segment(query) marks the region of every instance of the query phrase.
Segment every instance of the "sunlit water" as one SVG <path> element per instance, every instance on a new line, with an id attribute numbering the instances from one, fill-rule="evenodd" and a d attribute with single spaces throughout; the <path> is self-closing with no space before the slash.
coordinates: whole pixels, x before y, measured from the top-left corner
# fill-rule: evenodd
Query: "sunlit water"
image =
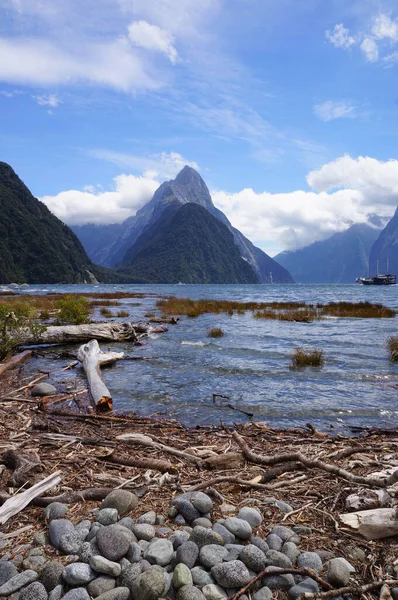
<path id="1" fill-rule="evenodd" d="M 256 421 L 265 421 L 271 426 L 303 426 L 310 422 L 319 429 L 349 432 L 349 426 L 395 426 L 398 413 L 398 366 L 389 362 L 386 344 L 387 337 L 396 333 L 397 319 L 346 319 L 332 318 L 307 324 L 264 320 L 255 320 L 250 312 L 243 315 L 203 315 L 196 319 L 183 318 L 165 334 L 154 335 L 141 347 L 118 343 L 113 347 L 130 355 L 156 357 L 146 361 L 122 361 L 104 372 L 104 378 L 112 393 L 115 408 L 144 415 L 156 413 L 178 419 L 188 425 L 240 422 L 249 420 L 245 415 L 227 407 L 227 403 L 253 414 Z M 175 285 L 63 286 L 29 287 L 27 293 L 57 291 L 129 291 L 150 293 L 150 297 L 119 300 L 120 306 L 111 310 L 128 310 L 131 321 L 145 321 L 145 313 L 149 311 L 159 314 L 155 297 L 172 295 L 193 298 L 215 298 L 242 301 L 303 301 L 311 303 L 345 300 L 355 302 L 365 300 L 376 302 L 398 309 L 398 286 L 369 287 L 354 285 Z M 291 352 L 298 346 L 324 349 L 325 365 L 320 369 L 309 368 L 299 371 L 289 370 Z M 32 372 L 38 368 L 54 369 L 56 365 L 47 357 L 28 363 Z M 225 333 L 225 337 L 213 340 L 207 336 L 207 329 L 220 326 Z M 76 370 L 58 377 L 59 382 L 66 386 L 76 381 Z M 77 369 L 78 386 L 85 380 L 82 370 Z M 217 404 L 213 403 L 213 394 L 220 394 L 230 399 L 217 398 Z"/>

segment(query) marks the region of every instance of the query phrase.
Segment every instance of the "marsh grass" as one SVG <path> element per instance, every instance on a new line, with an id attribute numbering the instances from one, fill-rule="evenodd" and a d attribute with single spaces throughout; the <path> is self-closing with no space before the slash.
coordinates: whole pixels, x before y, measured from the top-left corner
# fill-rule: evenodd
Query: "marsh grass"
<path id="1" fill-rule="evenodd" d="M 391 336 L 387 341 L 387 346 L 390 353 L 390 360 L 394 362 L 398 362 L 398 336 L 394 335 L 396 336 Z"/>
<path id="2" fill-rule="evenodd" d="M 291 362 L 290 369 L 298 369 L 303 368 L 308 366 L 315 367 L 322 367 L 324 363 L 324 354 L 323 350 L 314 349 L 310 350 L 306 350 L 302 348 L 298 347 L 291 356 Z"/>
<path id="3" fill-rule="evenodd" d="M 117 317 L 121 318 L 125 317 L 129 317 L 129 312 L 128 312 L 124 310 L 121 310 L 117 312 Z"/>
<path id="4" fill-rule="evenodd" d="M 120 306 L 120 302 L 116 301 L 118 300 L 113 300 L 107 299 L 109 300 L 94 300 L 90 302 L 91 306 L 94 307 L 99 307 L 116 306 Z"/>
<path id="5" fill-rule="evenodd" d="M 112 312 L 109 308 L 105 307 L 103 307 L 100 309 L 100 313 L 103 317 L 110 318 L 114 316 Z"/>
<path id="6" fill-rule="evenodd" d="M 254 318 L 307 323 L 330 316 L 344 318 L 392 318 L 396 316 L 396 311 L 380 304 L 373 304 L 369 302 L 360 302 L 356 303 L 342 302 L 315 305 L 302 302 L 266 302 L 262 303 L 246 302 L 238 302 L 222 300 L 192 300 L 188 298 L 181 298 L 171 297 L 166 299 L 162 299 L 157 302 L 157 306 L 165 316 L 185 315 L 191 318 L 196 318 L 203 314 L 218 314 L 225 313 L 231 316 L 235 314 L 241 315 L 248 311 L 253 313 Z"/>
<path id="7" fill-rule="evenodd" d="M 207 333 L 208 337 L 217 338 L 223 337 L 225 335 L 223 330 L 222 329 L 218 327 L 214 327 L 214 328 L 209 329 Z"/>

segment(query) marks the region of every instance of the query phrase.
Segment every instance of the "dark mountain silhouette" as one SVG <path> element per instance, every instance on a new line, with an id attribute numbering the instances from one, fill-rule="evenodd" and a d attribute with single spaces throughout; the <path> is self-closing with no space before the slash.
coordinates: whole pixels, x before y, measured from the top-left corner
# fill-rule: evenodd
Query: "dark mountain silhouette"
<path id="1" fill-rule="evenodd" d="M 390 273 L 398 275 L 398 207 L 395 214 L 382 231 L 374 243 L 371 250 L 370 257 L 370 274 L 374 275 L 378 273 Z"/>

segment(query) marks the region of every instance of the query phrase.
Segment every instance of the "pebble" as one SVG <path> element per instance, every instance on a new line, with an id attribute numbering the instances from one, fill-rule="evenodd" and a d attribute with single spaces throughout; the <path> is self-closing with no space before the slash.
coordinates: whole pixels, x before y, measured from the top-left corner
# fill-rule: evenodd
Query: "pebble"
<path id="1" fill-rule="evenodd" d="M 194 506 L 189 500 L 179 497 L 178 497 L 173 500 L 173 502 L 177 507 L 180 515 L 182 515 L 186 521 L 186 522 L 191 523 L 196 519 L 201 517 L 201 513 Z"/>
<path id="2" fill-rule="evenodd" d="M 130 592 L 129 588 L 123 587 L 119 587 L 112 590 L 107 591 L 97 597 L 97 600 L 129 600 L 130 596 Z"/>
<path id="3" fill-rule="evenodd" d="M 199 555 L 199 562 L 206 568 L 210 569 L 217 564 L 222 563 L 224 559 L 228 554 L 228 550 L 223 546 L 212 544 L 203 546 L 200 550 Z"/>
<path id="4" fill-rule="evenodd" d="M 251 542 L 252 544 L 256 546 L 261 550 L 262 550 L 264 554 L 266 554 L 270 548 L 266 541 L 261 538 L 257 536 L 253 536 Z"/>
<path id="5" fill-rule="evenodd" d="M 199 546 L 192 541 L 187 541 L 178 548 L 176 552 L 176 563 L 184 563 L 188 568 L 192 569 L 194 566 L 199 555 Z"/>
<path id="6" fill-rule="evenodd" d="M 199 512 L 203 514 L 210 513 L 213 508 L 213 502 L 210 497 L 206 494 L 199 491 L 191 493 L 190 501 L 193 505 Z"/>
<path id="7" fill-rule="evenodd" d="M 174 520 L 175 524 L 181 526 L 186 525 L 186 521 L 182 514 L 178 514 L 175 518 Z"/>
<path id="8" fill-rule="evenodd" d="M 165 582 L 163 574 L 156 569 L 151 569 L 141 574 L 137 579 L 134 587 L 132 590 L 132 596 L 138 600 L 156 600 L 162 597 L 165 586 Z"/>
<path id="9" fill-rule="evenodd" d="M 301 553 L 297 559 L 297 563 L 298 567 L 303 567 L 308 568 L 315 571 L 320 571 L 322 568 L 322 561 L 318 554 L 314 552 L 305 552 Z"/>
<path id="10" fill-rule="evenodd" d="M 216 544 L 223 545 L 223 540 L 221 536 L 214 531 L 200 526 L 194 527 L 190 536 L 189 541 L 193 542 L 197 545 L 199 549 L 203 546 L 209 544 Z"/>
<path id="11" fill-rule="evenodd" d="M 288 590 L 288 595 L 291 600 L 295 600 L 304 593 L 317 593 L 319 590 L 319 586 L 317 582 L 311 578 L 305 578 L 299 583 L 295 585 Z"/>
<path id="12" fill-rule="evenodd" d="M 85 520 L 80 521 L 75 527 L 76 530 L 86 529 L 90 530 L 91 526 L 91 522 L 89 519 L 85 519 Z"/>
<path id="13" fill-rule="evenodd" d="M 177 594 L 177 600 L 206 600 L 205 596 L 202 593 L 199 589 L 193 586 L 186 585 L 181 588 L 180 588 Z"/>
<path id="14" fill-rule="evenodd" d="M 155 536 L 156 532 L 154 526 L 149 524 L 141 523 L 143 524 L 134 524 L 132 531 L 138 540 L 151 541 Z"/>
<path id="15" fill-rule="evenodd" d="M 246 521 L 250 524 L 253 529 L 259 527 L 263 521 L 261 513 L 257 509 L 249 507 L 244 507 L 239 510 L 237 517 Z"/>
<path id="16" fill-rule="evenodd" d="M 225 527 L 219 523 L 215 523 L 212 528 L 217 533 L 222 537 L 224 544 L 233 544 L 235 541 L 235 537 L 233 533 L 232 533 Z"/>
<path id="17" fill-rule="evenodd" d="M 39 577 L 40 582 L 44 585 L 45 589 L 49 592 L 62 582 L 62 575 L 64 567 L 61 563 L 55 561 L 51 561 L 46 564 L 42 570 Z"/>
<path id="18" fill-rule="evenodd" d="M 271 600 L 272 596 L 272 592 L 269 587 L 265 586 L 264 586 L 258 590 L 252 597 L 252 600 Z M 242 595 L 240 599 L 241 600 L 242 600 Z"/>
<path id="19" fill-rule="evenodd" d="M 136 519 L 137 524 L 144 524 L 155 525 L 156 523 L 156 515 L 155 511 L 150 511 L 146 513 L 145 513 Z"/>
<path id="20" fill-rule="evenodd" d="M 350 570 L 345 561 L 339 558 L 335 558 L 330 560 L 327 564 L 328 569 L 327 574 L 328 582 L 335 587 L 338 588 L 346 586 L 348 584 L 350 577 Z"/>
<path id="21" fill-rule="evenodd" d="M 32 388 L 31 393 L 32 396 L 37 396 L 41 397 L 46 396 L 52 396 L 57 394 L 57 388 L 54 386 L 50 384 L 46 383 L 39 383 Z"/>
<path id="22" fill-rule="evenodd" d="M 130 544 L 123 532 L 118 529 L 116 525 L 112 525 L 98 529 L 96 537 L 96 543 L 102 555 L 109 560 L 113 561 L 117 561 L 127 554 Z"/>
<path id="23" fill-rule="evenodd" d="M 35 533 L 33 537 L 33 543 L 38 546 L 45 546 L 50 544 L 49 536 L 45 533 L 42 533 L 38 532 L 40 533 Z"/>
<path id="24" fill-rule="evenodd" d="M 183 563 L 176 564 L 173 574 L 173 584 L 176 590 L 180 588 L 185 585 L 193 585 L 193 580 L 191 572 L 189 568 Z"/>
<path id="25" fill-rule="evenodd" d="M 208 584 L 210 585 L 207 585 L 202 588 L 202 592 L 206 599 L 207 600 L 223 600 L 229 597 L 222 587 L 212 584 Z"/>
<path id="26" fill-rule="evenodd" d="M 18 571 L 15 565 L 10 561 L 0 560 L 0 587 L 13 577 L 18 574 Z"/>
<path id="27" fill-rule="evenodd" d="M 293 532 L 294 532 L 299 535 L 308 535 L 312 533 L 312 528 L 307 526 L 303 526 L 299 525 L 301 526 L 296 526 L 292 527 Z"/>
<path id="28" fill-rule="evenodd" d="M 96 574 L 87 563 L 76 562 L 66 566 L 63 571 L 62 576 L 66 583 L 73 586 L 86 584 L 96 578 Z"/>
<path id="29" fill-rule="evenodd" d="M 108 508 L 115 508 L 118 512 L 120 516 L 123 516 L 134 509 L 135 509 L 138 503 L 138 499 L 135 494 L 126 490 L 121 489 L 117 489 L 111 491 L 104 499 L 101 504 L 101 509 Z"/>
<path id="30" fill-rule="evenodd" d="M 285 526 L 281 525 L 277 525 L 272 528 L 271 533 L 272 534 L 279 536 L 280 539 L 284 542 L 289 541 L 290 539 L 294 534 L 293 530 Z"/>
<path id="31" fill-rule="evenodd" d="M 211 529 L 213 525 L 211 521 L 208 519 L 204 517 L 200 517 L 196 519 L 192 522 L 193 527 L 194 526 L 200 526 Z"/>
<path id="32" fill-rule="evenodd" d="M 134 533 L 129 529 L 125 527 L 119 523 L 117 523 L 112 526 L 114 527 L 124 534 L 127 539 L 129 543 L 136 542 L 137 542 L 137 539 Z"/>
<path id="33" fill-rule="evenodd" d="M 41 583 L 36 581 L 32 583 L 26 587 L 22 590 L 19 596 L 19 600 L 48 600 L 48 595 L 45 587 Z"/>
<path id="34" fill-rule="evenodd" d="M 49 600 L 60 600 L 64 593 L 64 587 L 62 584 L 58 584 L 49 594 Z"/>
<path id="35" fill-rule="evenodd" d="M 142 550 L 138 543 L 134 542 L 132 542 L 129 547 L 129 549 L 126 555 L 127 560 L 132 563 L 140 562 L 139 561 L 141 557 L 142 551 Z"/>
<path id="36" fill-rule="evenodd" d="M 251 578 L 250 573 L 244 563 L 238 560 L 237 560 L 215 565 L 211 570 L 212 575 L 219 585 L 225 588 L 230 588 L 241 587 L 247 584 Z"/>
<path id="37" fill-rule="evenodd" d="M 215 583 L 214 579 L 209 572 L 202 567 L 198 566 L 191 569 L 191 573 L 194 585 L 201 587 Z"/>
<path id="38" fill-rule="evenodd" d="M 0 588 L 0 596 L 6 596 L 10 595 L 19 590 L 25 586 L 37 580 L 39 576 L 37 572 L 32 570 L 29 570 L 18 573 L 6 581 Z"/>
<path id="39" fill-rule="evenodd" d="M 300 551 L 298 547 L 294 543 L 290 542 L 285 542 L 282 547 L 282 552 L 291 560 L 292 564 L 294 564 L 300 554 Z"/>
<path id="40" fill-rule="evenodd" d="M 169 541 L 173 544 L 173 548 L 176 550 L 184 543 L 189 540 L 189 534 L 186 532 L 181 530 L 177 530 L 168 537 Z"/>
<path id="41" fill-rule="evenodd" d="M 60 550 L 60 542 L 61 538 L 67 534 L 71 533 L 75 531 L 73 523 L 69 520 L 65 519 L 56 519 L 51 521 L 49 527 L 49 536 L 51 544 L 57 549 Z"/>
<path id="42" fill-rule="evenodd" d="M 138 563 L 128 565 L 130 566 L 123 568 L 121 573 L 117 580 L 117 586 L 127 587 L 131 589 L 133 585 L 135 580 L 138 578 L 142 571 L 142 566 Z"/>
<path id="43" fill-rule="evenodd" d="M 271 534 L 267 536 L 266 540 L 265 540 L 269 547 L 269 549 L 275 550 L 277 551 L 281 551 L 283 545 L 283 541 L 282 540 L 278 535 L 275 534 Z"/>
<path id="44" fill-rule="evenodd" d="M 263 585 L 267 586 L 270 590 L 289 590 L 295 583 L 293 575 L 289 574 L 283 574 L 281 575 L 274 574 L 270 575 L 265 575 L 262 581 Z M 266 570 L 276 571 L 280 568 L 273 566 L 271 567 L 267 567 Z"/>
<path id="45" fill-rule="evenodd" d="M 55 519 L 63 519 L 68 511 L 68 505 L 58 502 L 53 502 L 48 505 L 43 511 L 43 515 L 46 522 L 49 522 Z"/>
<path id="46" fill-rule="evenodd" d="M 95 518 L 97 522 L 105 526 L 117 523 L 119 514 L 117 508 L 104 508 L 95 512 Z"/>
<path id="47" fill-rule="evenodd" d="M 165 566 L 169 564 L 173 556 L 174 550 L 172 543 L 168 540 L 162 539 L 156 539 L 150 543 L 148 547 L 144 553 L 144 557 L 148 562 L 162 566 Z"/>
<path id="48" fill-rule="evenodd" d="M 250 525 L 246 520 L 240 519 L 236 517 L 230 517 L 225 520 L 224 526 L 232 533 L 237 537 L 243 540 L 247 540 L 251 538 L 252 533 L 252 529 Z"/>
<path id="49" fill-rule="evenodd" d="M 65 596 L 64 595 L 62 600 L 90 600 L 90 598 L 85 588 L 79 587 L 81 588 L 77 588 L 70 590 Z"/>
<path id="50" fill-rule="evenodd" d="M 105 576 L 100 576 L 93 580 L 88 584 L 87 589 L 89 593 L 92 597 L 96 598 L 102 594 L 115 588 L 116 584 L 115 580 L 111 577 Z"/>
<path id="51" fill-rule="evenodd" d="M 288 568 L 292 567 L 292 562 L 289 557 L 281 552 L 274 550 L 270 549 L 266 555 L 267 566 L 273 566 L 283 568 Z"/>
<path id="52" fill-rule="evenodd" d="M 236 514 L 237 508 L 236 506 L 229 504 L 225 503 L 220 506 L 221 515 L 222 513 L 223 517 L 227 517 Z"/>
<path id="53" fill-rule="evenodd" d="M 97 572 L 114 577 L 118 577 L 121 572 L 121 567 L 119 563 L 113 562 L 99 555 L 91 557 L 89 563 L 92 569 Z"/>
<path id="54" fill-rule="evenodd" d="M 249 544 L 243 548 L 239 555 L 239 559 L 247 566 L 247 568 L 257 573 L 263 570 L 268 564 L 267 558 L 263 551 L 253 544 Z"/>
<path id="55" fill-rule="evenodd" d="M 123 526 L 130 530 L 131 532 L 134 525 L 134 520 L 130 517 L 124 517 L 119 521 L 119 525 Z"/>
<path id="56" fill-rule="evenodd" d="M 88 529 L 75 529 L 61 536 L 58 542 L 59 550 L 68 555 L 74 554 L 78 554 L 81 550 L 83 544 L 89 532 Z"/>

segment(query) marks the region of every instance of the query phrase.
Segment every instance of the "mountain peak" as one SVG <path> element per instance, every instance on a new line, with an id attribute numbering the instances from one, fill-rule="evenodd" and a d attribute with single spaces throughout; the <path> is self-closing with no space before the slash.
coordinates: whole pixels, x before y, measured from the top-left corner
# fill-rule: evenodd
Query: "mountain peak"
<path id="1" fill-rule="evenodd" d="M 179 172 L 173 182 L 177 184 L 184 185 L 191 184 L 197 182 L 202 184 L 203 180 L 198 172 L 193 168 L 187 165 L 186 164 L 180 172 Z"/>

